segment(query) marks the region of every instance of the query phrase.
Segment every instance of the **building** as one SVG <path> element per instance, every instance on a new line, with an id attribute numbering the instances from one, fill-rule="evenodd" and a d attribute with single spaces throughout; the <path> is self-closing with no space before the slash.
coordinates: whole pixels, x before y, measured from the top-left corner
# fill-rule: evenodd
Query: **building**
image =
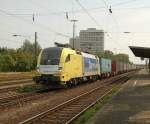
<path id="1" fill-rule="evenodd" d="M 93 53 L 98 53 L 104 51 L 104 31 L 102 30 L 98 30 L 95 28 L 89 28 L 86 30 L 81 30 L 80 33 L 80 37 L 79 35 L 80 39 L 80 49 L 83 51 L 85 51 Z"/>
<path id="2" fill-rule="evenodd" d="M 95 28 L 89 28 L 86 30 L 81 30 L 79 34 L 79 37 L 75 37 L 74 39 L 74 48 L 82 51 L 89 52 L 94 54 L 99 53 L 99 52 L 104 51 L 104 31 L 102 30 L 98 30 Z M 73 38 L 71 38 L 69 42 L 70 46 L 72 46 L 73 48 Z"/>

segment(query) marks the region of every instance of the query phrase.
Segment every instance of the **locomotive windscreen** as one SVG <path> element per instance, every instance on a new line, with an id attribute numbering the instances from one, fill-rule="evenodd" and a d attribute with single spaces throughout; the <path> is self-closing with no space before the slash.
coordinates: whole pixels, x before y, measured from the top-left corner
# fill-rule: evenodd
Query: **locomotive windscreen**
<path id="1" fill-rule="evenodd" d="M 60 58 L 62 51 L 63 48 L 59 47 L 50 47 L 52 48 L 47 48 L 43 50 L 41 56 L 40 65 L 59 65 Z"/>

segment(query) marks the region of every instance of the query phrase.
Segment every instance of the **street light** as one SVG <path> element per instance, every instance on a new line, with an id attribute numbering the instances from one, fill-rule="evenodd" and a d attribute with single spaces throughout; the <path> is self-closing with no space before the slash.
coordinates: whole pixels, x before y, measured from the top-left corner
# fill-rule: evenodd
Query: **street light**
<path id="1" fill-rule="evenodd" d="M 20 35 L 15 35 L 17 34 L 11 36 L 17 37 L 18 36 L 22 36 Z"/>
<path id="2" fill-rule="evenodd" d="M 122 32 L 126 34 L 132 33 L 130 32 Z"/>
<path id="3" fill-rule="evenodd" d="M 15 34 L 11 36 L 16 37 L 21 37 L 30 38 L 32 37 L 25 35 Z"/>

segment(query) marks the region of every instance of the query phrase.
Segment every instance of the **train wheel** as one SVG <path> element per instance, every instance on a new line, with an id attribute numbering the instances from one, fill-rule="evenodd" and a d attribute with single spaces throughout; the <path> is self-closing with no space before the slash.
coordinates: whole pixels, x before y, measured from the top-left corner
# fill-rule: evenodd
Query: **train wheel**
<path id="1" fill-rule="evenodd" d="M 73 86 L 77 86 L 77 82 L 78 84 L 77 80 L 78 79 L 73 79 Z"/>
<path id="2" fill-rule="evenodd" d="M 71 88 L 72 86 L 72 80 L 68 81 L 67 80 L 67 84 L 66 82 L 68 88 Z"/>
<path id="3" fill-rule="evenodd" d="M 93 81 L 97 80 L 95 75 L 94 77 L 93 75 L 92 79 Z"/>
<path id="4" fill-rule="evenodd" d="M 84 82 L 83 78 L 79 78 L 79 84 L 83 83 Z"/>

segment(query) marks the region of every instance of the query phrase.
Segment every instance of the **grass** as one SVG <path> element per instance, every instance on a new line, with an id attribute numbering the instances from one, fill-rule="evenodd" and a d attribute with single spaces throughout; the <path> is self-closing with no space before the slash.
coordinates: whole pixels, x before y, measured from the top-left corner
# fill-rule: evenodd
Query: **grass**
<path id="1" fill-rule="evenodd" d="M 21 87 L 17 88 L 17 92 L 22 93 L 32 93 L 43 92 L 49 89 L 45 88 L 47 87 L 37 86 L 23 86 L 25 87 Z"/>
<path id="2" fill-rule="evenodd" d="M 85 124 L 90 118 L 94 116 L 95 113 L 103 107 L 103 105 L 104 105 L 112 98 L 113 94 L 117 92 L 120 87 L 121 86 L 114 86 L 112 90 L 109 94 L 104 97 L 103 98 L 103 99 L 98 102 L 92 107 L 83 113 L 78 119 L 73 122 L 73 124 Z"/>

